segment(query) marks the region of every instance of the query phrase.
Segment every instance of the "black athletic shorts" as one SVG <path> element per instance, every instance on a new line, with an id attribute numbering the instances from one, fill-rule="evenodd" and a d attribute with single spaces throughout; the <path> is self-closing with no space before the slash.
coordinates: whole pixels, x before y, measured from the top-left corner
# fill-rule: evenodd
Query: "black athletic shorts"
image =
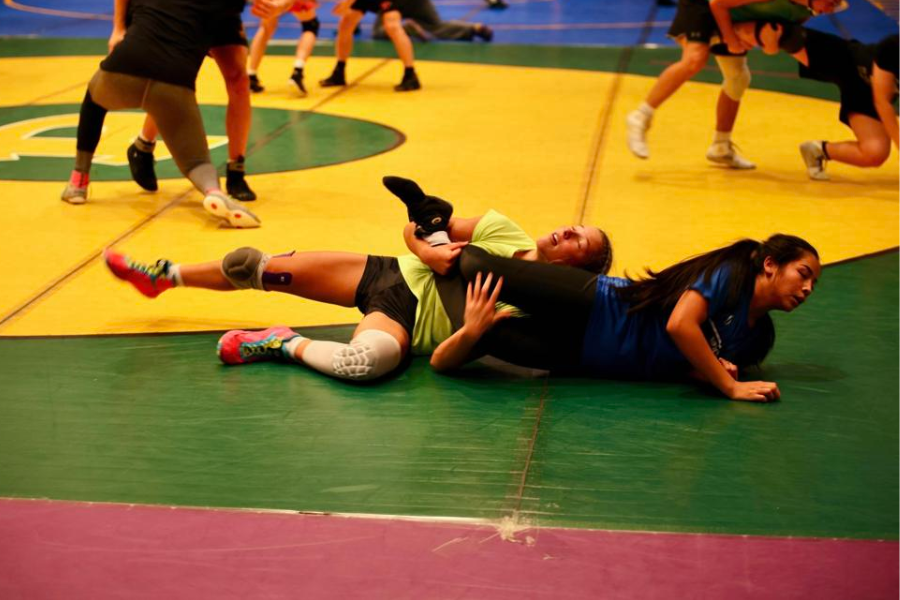
<path id="1" fill-rule="evenodd" d="M 211 48 L 223 46 L 238 45 L 248 46 L 248 42 L 240 14 L 231 14 L 220 15 L 211 26 Z"/>
<path id="2" fill-rule="evenodd" d="M 403 326 L 412 338 L 416 315 L 417 299 L 408 286 L 401 273 L 398 260 L 394 257 L 374 256 L 369 254 L 364 271 L 356 292 L 355 305 L 365 316 L 375 311 L 383 313 Z"/>
<path id="3" fill-rule="evenodd" d="M 840 92 L 840 121 L 849 126 L 849 114 L 858 113 L 879 120 L 880 118 L 875 108 L 868 74 L 871 63 L 874 59 L 874 46 L 863 44 L 855 40 L 845 40 L 840 37 L 807 28 L 806 49 L 809 62 L 809 67 L 799 64 L 799 77 L 837 84 Z"/>
<path id="4" fill-rule="evenodd" d="M 683 37 L 689 42 L 697 42 L 710 45 L 711 54 L 722 56 L 745 56 L 746 52 L 736 55 L 729 52 L 726 45 L 722 43 L 717 24 L 709 6 L 709 0 L 679 0 L 676 13 L 667 35 L 676 40 Z"/>
<path id="5" fill-rule="evenodd" d="M 351 9 L 365 13 L 370 12 L 380 14 L 395 10 L 404 13 L 406 8 L 403 0 L 357 0 L 351 5 Z"/>

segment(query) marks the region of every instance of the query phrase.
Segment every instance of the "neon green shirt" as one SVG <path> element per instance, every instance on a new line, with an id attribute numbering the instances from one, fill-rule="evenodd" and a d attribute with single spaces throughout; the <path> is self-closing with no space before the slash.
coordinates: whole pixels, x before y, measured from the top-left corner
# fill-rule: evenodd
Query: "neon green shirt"
<path id="1" fill-rule="evenodd" d="M 416 318 L 411 343 L 411 351 L 417 355 L 430 355 L 436 347 L 453 333 L 453 327 L 440 299 L 432 270 L 413 254 L 398 257 L 399 266 L 403 277 L 410 289 L 417 299 Z M 477 246 L 494 255 L 509 258 L 519 252 L 531 250 L 536 247 L 535 243 L 515 222 L 498 212 L 491 210 L 480 219 L 474 230 L 470 244 Z M 503 309 L 504 305 L 498 303 L 498 309 Z"/>

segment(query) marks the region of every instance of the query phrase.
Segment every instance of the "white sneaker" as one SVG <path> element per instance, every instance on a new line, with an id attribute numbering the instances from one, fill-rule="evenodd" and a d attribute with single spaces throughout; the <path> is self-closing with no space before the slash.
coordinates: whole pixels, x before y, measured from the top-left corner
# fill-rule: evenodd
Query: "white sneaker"
<path id="1" fill-rule="evenodd" d="M 203 199 L 203 206 L 206 211 L 215 216 L 226 220 L 233 228 L 256 228 L 261 226 L 261 221 L 251 212 L 239 203 L 220 192 L 211 192 Z"/>
<path id="2" fill-rule="evenodd" d="M 77 187 L 68 182 L 61 195 L 61 200 L 74 205 L 78 205 L 85 204 L 87 200 L 88 190 L 88 186 L 81 187 Z"/>
<path id="3" fill-rule="evenodd" d="M 650 127 L 651 123 L 651 119 L 637 109 L 627 115 L 626 119 L 627 139 L 628 148 L 637 158 L 646 159 L 649 157 L 649 150 L 646 140 L 646 134 Z"/>
<path id="4" fill-rule="evenodd" d="M 730 141 L 714 142 L 707 151 L 706 158 L 710 161 L 714 163 L 723 165 L 733 169 L 744 170 L 756 169 L 756 164 L 748 160 L 740 154 L 737 145 Z"/>
<path id="5" fill-rule="evenodd" d="M 825 168 L 827 160 L 820 141 L 806 141 L 799 146 L 800 153 L 806 165 L 809 177 L 814 180 L 823 181 L 830 180 L 830 176 L 825 172 Z"/>

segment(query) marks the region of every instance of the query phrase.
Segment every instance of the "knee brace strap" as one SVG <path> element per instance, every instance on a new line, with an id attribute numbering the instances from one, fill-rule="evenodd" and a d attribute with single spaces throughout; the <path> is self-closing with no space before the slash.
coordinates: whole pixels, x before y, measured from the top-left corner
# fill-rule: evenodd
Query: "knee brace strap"
<path id="1" fill-rule="evenodd" d="M 400 344 L 394 337 L 387 333 L 379 330 L 365 330 L 354 337 L 350 344 L 346 345 L 335 351 L 332 357 L 332 363 L 335 375 L 342 378 L 356 380 L 373 380 L 390 373 L 399 365 L 402 357 L 402 352 Z"/>
<path id="2" fill-rule="evenodd" d="M 716 56 L 716 60 L 723 75 L 723 90 L 728 97 L 735 101 L 740 101 L 742 97 L 751 84 L 751 74 L 747 64 L 746 56 Z"/>
<path id="3" fill-rule="evenodd" d="M 310 32 L 317 36 L 319 32 L 320 28 L 320 22 L 316 16 L 314 18 L 301 22 L 301 27 L 303 32 Z"/>
<path id="4" fill-rule="evenodd" d="M 262 279 L 265 266 L 272 257 L 254 248 L 242 247 L 227 254 L 222 262 L 221 269 L 223 274 L 236 289 L 264 289 Z"/>

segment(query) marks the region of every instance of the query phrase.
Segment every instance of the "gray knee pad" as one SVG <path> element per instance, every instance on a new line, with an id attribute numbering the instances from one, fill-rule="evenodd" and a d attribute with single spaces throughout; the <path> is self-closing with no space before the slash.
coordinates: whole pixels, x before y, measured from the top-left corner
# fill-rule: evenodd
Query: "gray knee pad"
<path id="1" fill-rule="evenodd" d="M 741 100 L 743 95 L 750 86 L 751 80 L 751 74 L 747 64 L 747 60 L 745 56 L 716 56 L 716 60 L 719 66 L 723 76 L 723 91 L 728 97 L 737 102 Z"/>
<path id="2" fill-rule="evenodd" d="M 264 289 L 262 281 L 263 273 L 267 264 L 271 258 L 271 255 L 266 254 L 254 248 L 242 247 L 227 254 L 222 261 L 221 269 L 223 274 L 236 289 Z"/>
<path id="3" fill-rule="evenodd" d="M 357 335 L 350 343 L 336 351 L 332 356 L 334 373 L 338 377 L 360 381 L 376 379 L 393 371 L 400 363 L 402 356 L 402 351 L 399 343 L 394 337 L 387 333 L 379 330 L 365 330 Z"/>

